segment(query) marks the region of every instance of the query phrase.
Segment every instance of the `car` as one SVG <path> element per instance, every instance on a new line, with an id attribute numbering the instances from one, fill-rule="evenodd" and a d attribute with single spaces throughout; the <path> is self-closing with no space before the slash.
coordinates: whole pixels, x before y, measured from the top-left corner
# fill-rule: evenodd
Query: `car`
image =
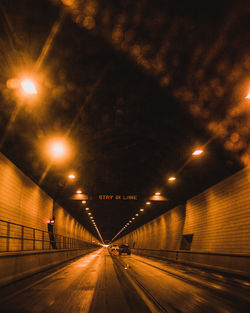
<path id="1" fill-rule="evenodd" d="M 115 244 L 111 246 L 110 249 L 111 253 L 114 254 L 118 254 L 119 252 L 119 245 Z"/>
<path id="2" fill-rule="evenodd" d="M 130 255 L 131 253 L 131 251 L 128 244 L 121 244 L 119 247 L 119 255 L 125 254 Z"/>

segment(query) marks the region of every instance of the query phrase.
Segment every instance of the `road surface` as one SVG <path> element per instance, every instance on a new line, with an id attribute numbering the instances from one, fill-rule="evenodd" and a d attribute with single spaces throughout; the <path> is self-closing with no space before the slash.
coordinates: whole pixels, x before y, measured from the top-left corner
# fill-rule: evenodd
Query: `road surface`
<path id="1" fill-rule="evenodd" d="M 150 312 L 187 313 L 229 313 L 250 312 L 250 283 L 246 279 L 234 278 L 189 267 L 178 266 L 158 260 L 134 255 L 128 256 L 111 255 L 108 249 L 103 248 L 56 268 L 36 275 L 0 289 L 0 313 L 109 313 L 145 313 Z"/>

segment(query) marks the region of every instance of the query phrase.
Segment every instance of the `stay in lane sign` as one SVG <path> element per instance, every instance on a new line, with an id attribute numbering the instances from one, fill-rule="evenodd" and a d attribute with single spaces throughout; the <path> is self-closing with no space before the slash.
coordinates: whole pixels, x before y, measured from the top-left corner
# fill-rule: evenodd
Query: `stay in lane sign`
<path id="1" fill-rule="evenodd" d="M 90 196 L 86 194 L 76 194 L 71 197 L 71 200 L 136 200 L 136 201 L 138 200 L 137 195 L 125 195 L 107 194 L 109 195 L 104 194 L 94 195 L 90 195 Z"/>
<path id="2" fill-rule="evenodd" d="M 137 195 L 99 195 L 98 198 L 100 200 L 137 200 Z"/>

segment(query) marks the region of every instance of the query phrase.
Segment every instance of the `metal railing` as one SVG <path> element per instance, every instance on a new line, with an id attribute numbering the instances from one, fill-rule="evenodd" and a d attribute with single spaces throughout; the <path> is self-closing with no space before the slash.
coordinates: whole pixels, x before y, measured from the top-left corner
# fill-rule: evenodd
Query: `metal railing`
<path id="1" fill-rule="evenodd" d="M 0 252 L 28 251 L 35 250 L 50 250 L 55 249 L 81 249 L 91 247 L 93 247 L 93 244 L 77 239 L 61 235 L 54 233 L 53 235 L 54 243 L 51 242 L 51 233 L 48 231 L 38 229 L 3 220 L 0 220 Z"/>

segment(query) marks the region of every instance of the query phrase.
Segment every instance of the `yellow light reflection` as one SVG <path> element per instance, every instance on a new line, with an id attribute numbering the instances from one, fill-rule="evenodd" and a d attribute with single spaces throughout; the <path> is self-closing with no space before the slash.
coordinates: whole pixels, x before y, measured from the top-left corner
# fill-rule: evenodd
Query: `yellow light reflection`
<path id="1" fill-rule="evenodd" d="M 37 94 L 37 92 L 36 88 L 34 84 L 31 80 L 26 79 L 21 82 L 21 86 L 24 92 L 31 95 Z"/>

